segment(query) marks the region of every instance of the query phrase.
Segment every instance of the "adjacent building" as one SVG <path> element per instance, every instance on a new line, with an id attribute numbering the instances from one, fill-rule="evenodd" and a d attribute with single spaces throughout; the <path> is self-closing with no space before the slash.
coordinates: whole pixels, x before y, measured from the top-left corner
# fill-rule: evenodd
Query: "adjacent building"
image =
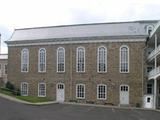
<path id="1" fill-rule="evenodd" d="M 6 42 L 8 46 L 8 80 L 21 90 L 21 95 L 25 96 L 32 95 L 30 96 L 48 97 L 59 102 L 65 102 L 63 101 L 89 103 L 113 105 L 136 106 L 140 106 L 148 108 L 155 108 L 160 106 L 160 102 L 158 90 L 160 91 L 160 85 L 158 81 L 160 74 L 159 64 L 160 58 L 159 60 L 160 46 L 159 35 L 160 30 L 158 21 L 148 21 L 119 22 L 111 23 L 106 23 L 86 24 L 43 27 L 19 29 L 15 30 L 10 40 Z"/>
<path id="2" fill-rule="evenodd" d="M 8 59 L 8 55 L 6 54 L 0 54 L 0 86 L 5 86 L 5 85 L 7 82 L 7 69 Z"/>

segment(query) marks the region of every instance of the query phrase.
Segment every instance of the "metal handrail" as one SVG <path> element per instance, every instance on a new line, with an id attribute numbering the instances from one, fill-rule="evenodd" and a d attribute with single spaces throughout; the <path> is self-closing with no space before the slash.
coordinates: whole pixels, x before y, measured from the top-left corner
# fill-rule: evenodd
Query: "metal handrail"
<path id="1" fill-rule="evenodd" d="M 148 56 L 148 59 L 152 58 L 154 56 L 159 52 L 160 52 L 160 45 L 158 45 L 158 47 L 151 52 Z"/>
<path id="2" fill-rule="evenodd" d="M 160 66 L 152 70 L 148 73 L 148 77 L 150 78 L 155 77 L 158 75 L 160 75 Z"/>

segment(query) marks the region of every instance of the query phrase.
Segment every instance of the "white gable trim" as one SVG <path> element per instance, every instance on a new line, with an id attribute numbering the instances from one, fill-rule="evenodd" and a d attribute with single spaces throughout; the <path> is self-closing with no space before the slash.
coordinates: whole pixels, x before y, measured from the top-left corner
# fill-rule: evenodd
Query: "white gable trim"
<path id="1" fill-rule="evenodd" d="M 53 44 L 51 45 L 58 44 L 69 44 L 84 43 L 101 43 L 116 42 L 144 42 L 147 40 L 145 39 L 115 39 L 113 40 L 88 40 L 74 41 L 66 41 L 52 42 L 43 42 L 37 43 L 39 42 L 35 43 L 21 43 L 15 44 L 17 43 L 9 44 L 8 43 L 9 48 L 11 46 L 28 46 L 43 45 L 49 45 Z"/>

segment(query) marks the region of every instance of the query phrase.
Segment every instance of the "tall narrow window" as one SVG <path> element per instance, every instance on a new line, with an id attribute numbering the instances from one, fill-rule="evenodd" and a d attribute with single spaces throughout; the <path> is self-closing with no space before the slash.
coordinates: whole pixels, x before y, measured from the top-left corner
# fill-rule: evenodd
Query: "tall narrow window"
<path id="1" fill-rule="evenodd" d="M 39 83 L 38 86 L 38 96 L 41 97 L 45 97 L 46 95 L 46 84 L 44 83 Z"/>
<path id="2" fill-rule="evenodd" d="M 129 48 L 126 46 L 122 46 L 120 49 L 120 72 L 123 73 L 128 73 L 129 71 Z"/>
<path id="3" fill-rule="evenodd" d="M 76 87 L 76 97 L 79 99 L 85 99 L 85 85 L 83 84 L 77 84 Z"/>
<path id="4" fill-rule="evenodd" d="M 45 48 L 41 48 L 39 51 L 38 64 L 38 71 L 41 72 L 46 72 L 46 52 Z"/>
<path id="5" fill-rule="evenodd" d="M 4 67 L 4 73 L 7 74 L 7 68 L 8 70 L 7 65 L 8 64 L 5 64 Z"/>
<path id="6" fill-rule="evenodd" d="M 98 72 L 106 72 L 107 70 L 107 51 L 105 47 L 99 47 L 98 50 L 98 54 L 97 58 L 98 56 L 97 61 L 97 66 Z"/>
<path id="7" fill-rule="evenodd" d="M 26 82 L 22 82 L 21 85 L 21 95 L 24 96 L 28 96 L 28 83 Z"/>
<path id="8" fill-rule="evenodd" d="M 62 47 L 61 47 L 57 49 L 57 72 L 65 72 L 65 49 Z"/>
<path id="9" fill-rule="evenodd" d="M 149 83 L 147 85 L 147 94 L 152 94 L 153 92 L 153 85 Z"/>
<path id="10" fill-rule="evenodd" d="M 27 49 L 23 49 L 21 52 L 21 72 L 28 72 L 29 66 L 29 50 Z"/>
<path id="11" fill-rule="evenodd" d="M 78 47 L 77 49 L 76 62 L 76 66 L 77 72 L 85 72 L 85 48 L 83 47 Z"/>
<path id="12" fill-rule="evenodd" d="M 107 91 L 107 86 L 103 84 L 99 84 L 98 86 L 97 84 L 97 99 L 104 100 L 106 99 Z"/>

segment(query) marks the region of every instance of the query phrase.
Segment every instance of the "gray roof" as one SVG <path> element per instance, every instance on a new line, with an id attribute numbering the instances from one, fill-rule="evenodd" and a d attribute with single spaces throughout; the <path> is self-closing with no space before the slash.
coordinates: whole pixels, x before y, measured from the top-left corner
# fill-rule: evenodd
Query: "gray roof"
<path id="1" fill-rule="evenodd" d="M 59 26 L 43 27 L 32 28 L 16 29 L 13 34 L 10 40 L 13 41 L 36 40 L 52 39 L 61 38 L 69 38 L 92 37 L 111 36 L 136 36 L 147 35 L 145 28 L 147 24 L 153 24 L 153 25 L 158 21 L 135 21 L 133 22 L 126 22 L 104 23 L 88 24 L 70 25 Z"/>

